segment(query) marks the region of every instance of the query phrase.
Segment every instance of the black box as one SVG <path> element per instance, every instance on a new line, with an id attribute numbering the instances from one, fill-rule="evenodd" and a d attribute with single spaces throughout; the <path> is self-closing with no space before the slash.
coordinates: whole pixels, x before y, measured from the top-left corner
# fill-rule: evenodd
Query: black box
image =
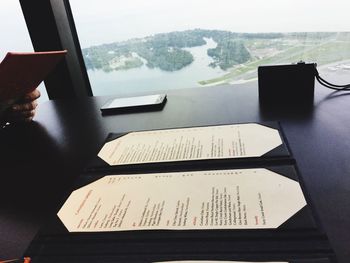
<path id="1" fill-rule="evenodd" d="M 315 68 L 316 64 L 312 63 L 305 63 L 301 62 L 296 64 L 284 65 L 260 66 L 258 69 L 258 74 L 259 96 L 260 105 L 264 107 L 279 107 L 292 109 L 295 107 L 313 107 L 315 74 Z"/>

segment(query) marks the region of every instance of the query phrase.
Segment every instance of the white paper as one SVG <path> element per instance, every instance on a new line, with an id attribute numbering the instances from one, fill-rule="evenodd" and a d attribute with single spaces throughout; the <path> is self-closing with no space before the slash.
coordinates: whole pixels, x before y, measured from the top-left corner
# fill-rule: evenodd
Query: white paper
<path id="1" fill-rule="evenodd" d="M 98 156 L 110 165 L 117 165 L 136 164 L 156 162 L 162 162 L 192 160 L 217 159 L 247 157 L 259 157 L 282 144 L 278 130 L 254 123 L 242 124 L 213 126 L 179 129 L 174 129 L 138 132 L 132 132 L 105 144 L 98 154 Z"/>
<path id="2" fill-rule="evenodd" d="M 168 229 L 176 230 L 197 229 L 257 229 L 276 228 L 286 221 L 306 204 L 302 191 L 298 182 L 266 169 L 244 169 L 240 170 L 228 170 L 189 172 L 130 175 L 106 176 L 73 192 L 58 213 L 59 218 L 70 232 L 79 232 Z"/>

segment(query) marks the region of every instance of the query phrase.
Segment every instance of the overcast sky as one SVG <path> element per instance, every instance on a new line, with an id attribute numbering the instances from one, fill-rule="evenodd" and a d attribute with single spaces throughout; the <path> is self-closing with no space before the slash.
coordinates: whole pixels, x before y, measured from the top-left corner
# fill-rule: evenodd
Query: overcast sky
<path id="1" fill-rule="evenodd" d="M 9 51 L 31 51 L 33 50 L 29 35 L 27 29 L 20 7 L 19 0 L 0 0 L 0 32 L 1 36 L 0 45 L 0 62 L 8 50 Z"/>
<path id="2" fill-rule="evenodd" d="M 70 0 L 82 46 L 86 47 L 92 45 L 128 39 L 134 37 L 141 37 L 156 33 L 197 28 L 210 29 L 220 29 L 238 32 L 284 32 L 307 31 L 350 31 L 350 22 L 348 11 L 350 7 L 350 0 L 226 0 L 129 0 L 125 1 L 107 0 Z"/>
<path id="3" fill-rule="evenodd" d="M 135 37 L 142 37 L 156 33 L 199 28 L 228 30 L 238 32 L 281 32 L 304 31 L 350 31 L 350 21 L 348 11 L 350 7 L 350 0 L 219 0 L 125 0 L 121 1 L 115 0 L 70 0 L 80 40 L 82 47 L 123 40 Z M 21 11 L 18 0 L 0 0 L 0 30 L 1 34 L 0 57 L 7 50 L 14 50 L 31 51 L 32 47 L 30 41 Z"/>

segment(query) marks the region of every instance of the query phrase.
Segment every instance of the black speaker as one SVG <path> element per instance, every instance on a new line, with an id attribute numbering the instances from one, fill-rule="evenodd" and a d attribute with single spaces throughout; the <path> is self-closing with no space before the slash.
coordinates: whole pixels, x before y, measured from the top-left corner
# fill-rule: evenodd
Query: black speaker
<path id="1" fill-rule="evenodd" d="M 300 62 L 296 64 L 282 65 L 262 66 L 258 67 L 259 102 L 262 107 L 276 107 L 292 109 L 294 107 L 312 107 L 314 98 L 314 84 L 315 80 L 316 64 Z"/>

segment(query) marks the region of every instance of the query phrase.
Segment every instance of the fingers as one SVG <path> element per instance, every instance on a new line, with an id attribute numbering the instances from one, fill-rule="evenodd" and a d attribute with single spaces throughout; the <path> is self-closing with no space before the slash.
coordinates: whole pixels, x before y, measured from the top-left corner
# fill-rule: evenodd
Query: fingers
<path id="1" fill-rule="evenodd" d="M 14 104 L 12 107 L 12 111 L 15 112 L 27 111 L 31 111 L 36 109 L 38 105 L 37 101 L 33 101 L 29 102 L 21 104 Z"/>
<path id="2" fill-rule="evenodd" d="M 13 117 L 20 118 L 24 118 L 33 117 L 35 114 L 36 110 L 29 110 L 27 111 L 13 111 L 9 114 Z"/>
<path id="3" fill-rule="evenodd" d="M 6 115 L 8 121 L 13 123 L 20 122 L 28 122 L 32 121 L 33 118 L 36 112 L 36 110 L 29 110 L 27 111 L 14 111 L 8 112 L 7 117 Z"/>
<path id="4" fill-rule="evenodd" d="M 33 91 L 24 95 L 21 99 L 14 104 L 5 112 L 4 116 L 6 121 L 11 123 L 12 122 L 30 122 L 33 118 L 36 112 L 36 109 L 38 105 L 36 99 L 40 97 L 40 93 L 37 89 Z"/>
<path id="5" fill-rule="evenodd" d="M 23 102 L 31 102 L 39 98 L 41 95 L 40 91 L 37 89 L 35 89 L 35 90 L 29 93 L 25 94 L 23 98 L 22 99 Z"/>
<path id="6" fill-rule="evenodd" d="M 12 106 L 11 110 L 8 115 L 9 120 L 12 122 L 30 122 L 33 118 L 36 112 L 36 109 L 38 105 L 37 101 L 33 101 L 31 102 L 20 104 L 16 104 Z"/>

